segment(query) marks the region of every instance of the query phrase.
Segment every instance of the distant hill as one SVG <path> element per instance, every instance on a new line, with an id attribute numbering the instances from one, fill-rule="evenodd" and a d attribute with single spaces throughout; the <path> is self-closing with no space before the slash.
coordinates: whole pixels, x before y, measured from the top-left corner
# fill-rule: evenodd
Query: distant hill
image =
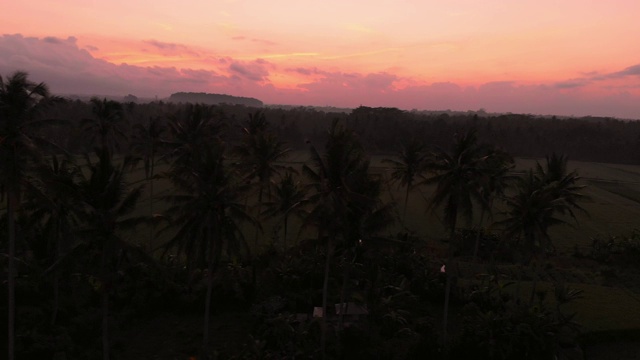
<path id="1" fill-rule="evenodd" d="M 239 97 L 223 94 L 196 93 L 188 92 L 180 92 L 172 94 L 167 101 L 178 103 L 201 103 L 213 105 L 222 104 L 222 103 L 234 105 L 242 105 L 256 107 L 263 107 L 263 102 L 255 98 Z"/>

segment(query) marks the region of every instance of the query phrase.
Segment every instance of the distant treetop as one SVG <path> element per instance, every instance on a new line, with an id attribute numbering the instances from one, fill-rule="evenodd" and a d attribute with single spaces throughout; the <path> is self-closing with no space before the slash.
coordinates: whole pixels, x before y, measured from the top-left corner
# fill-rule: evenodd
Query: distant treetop
<path id="1" fill-rule="evenodd" d="M 239 105 L 243 105 L 255 107 L 263 107 L 263 102 L 254 98 L 240 97 L 223 94 L 196 93 L 188 92 L 179 92 L 171 95 L 169 99 L 170 102 L 183 103 L 200 103 L 212 105 L 222 104 Z"/>

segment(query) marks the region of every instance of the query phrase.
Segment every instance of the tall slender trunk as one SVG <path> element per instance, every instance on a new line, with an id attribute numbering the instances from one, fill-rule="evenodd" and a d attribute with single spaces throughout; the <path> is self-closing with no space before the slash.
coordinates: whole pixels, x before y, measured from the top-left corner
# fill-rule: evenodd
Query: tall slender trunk
<path id="1" fill-rule="evenodd" d="M 151 158 L 149 176 L 148 180 L 149 192 L 149 215 L 151 220 L 150 224 L 149 242 L 149 246 L 155 246 L 153 243 L 154 237 L 155 223 L 153 219 L 153 212 L 154 190 L 154 184 L 153 180 L 154 170 L 154 165 L 153 154 Z"/>
<path id="2" fill-rule="evenodd" d="M 54 273 L 53 286 L 53 306 L 50 324 L 51 326 L 55 325 L 56 320 L 59 306 L 59 284 L 60 276 L 59 269 L 56 269 Z M 54 263 L 61 257 L 61 240 L 59 235 L 57 235 L 56 254 L 55 258 Z M 56 235 L 60 233 L 60 226 L 57 227 Z"/>
<path id="3" fill-rule="evenodd" d="M 536 295 L 538 281 L 539 279 L 537 269 L 537 262 L 536 260 L 531 267 L 533 270 L 533 279 L 531 292 L 529 302 L 529 306 L 532 306 L 535 299 L 535 295 Z"/>
<path id="4" fill-rule="evenodd" d="M 209 337 L 210 317 L 211 299 L 212 295 L 214 263 L 213 257 L 214 257 L 212 248 L 211 253 L 212 251 L 211 257 L 209 260 L 207 278 L 207 289 L 205 303 L 204 323 L 203 330 L 203 350 L 207 357 L 209 353 Z"/>
<path id="5" fill-rule="evenodd" d="M 476 261 L 479 248 L 480 238 L 485 212 L 485 211 L 484 207 L 481 211 L 480 219 L 476 236 L 476 239 L 474 247 L 473 260 L 474 264 Z"/>
<path id="6" fill-rule="evenodd" d="M 408 203 L 409 196 L 411 185 L 411 183 L 407 184 L 405 196 L 404 209 L 403 218 L 404 222 L 406 222 L 406 218 Z"/>
<path id="7" fill-rule="evenodd" d="M 349 307 L 349 303 L 347 294 L 348 290 L 348 285 L 350 280 L 351 270 L 356 260 L 357 253 L 354 249 L 354 255 L 352 261 L 346 261 L 345 266 L 343 277 L 343 280 L 340 297 L 340 304 L 339 311 L 340 311 L 338 323 L 338 333 L 340 337 L 338 339 L 338 346 L 339 352 L 338 357 L 341 358 L 342 356 L 342 342 L 341 335 L 344 328 L 344 317 L 347 312 Z"/>
<path id="8" fill-rule="evenodd" d="M 15 212 L 17 205 L 17 197 L 16 190 L 9 188 L 8 190 L 7 207 L 8 220 L 9 242 L 8 296 L 8 360 L 15 360 L 15 351 L 14 347 L 15 341 L 15 275 L 16 271 L 15 258 L 15 243 L 16 239 L 15 228 Z"/>
<path id="9" fill-rule="evenodd" d="M 258 200 L 257 214 L 256 218 L 260 219 L 260 215 L 263 196 L 263 186 L 262 181 L 260 184 Z M 256 228 L 254 243 L 254 250 L 257 255 L 258 244 L 259 234 L 259 229 Z"/>
<path id="10" fill-rule="evenodd" d="M 53 306 L 50 325 L 54 326 L 57 319 L 57 317 L 59 306 L 59 298 L 60 276 L 60 269 L 57 268 L 54 273 L 53 288 Z M 63 250 L 63 246 L 62 242 L 64 238 L 67 238 L 68 234 L 68 224 L 65 224 L 60 220 L 57 221 L 56 238 L 56 256 L 54 260 L 54 265 L 62 256 Z"/>
<path id="11" fill-rule="evenodd" d="M 216 236 L 214 237 L 211 227 L 211 223 L 210 221 L 207 227 L 210 247 L 208 263 L 207 284 L 207 289 L 205 303 L 205 308 L 203 330 L 203 344 L 202 348 L 203 354 L 203 359 L 210 359 L 210 353 L 209 345 L 210 331 L 211 303 L 213 284 L 213 276 L 216 266 L 217 255 L 221 250 L 221 246 L 219 243 L 221 240 L 220 235 L 221 237 L 219 226 L 216 227 Z"/>
<path id="12" fill-rule="evenodd" d="M 286 252 L 287 250 L 287 239 L 288 221 L 288 213 L 285 213 L 284 222 L 284 226 L 283 245 L 283 251 Z"/>
<path id="13" fill-rule="evenodd" d="M 329 280 L 331 260 L 332 252 L 333 252 L 332 245 L 332 236 L 329 236 L 327 240 L 327 250 L 325 266 L 323 286 L 322 305 L 322 325 L 321 342 L 322 358 L 326 360 L 326 348 L 327 326 L 327 321 L 328 313 L 327 308 Z"/>
<path id="14" fill-rule="evenodd" d="M 103 251 L 101 260 L 102 280 L 102 296 L 101 300 L 102 304 L 102 338 L 103 356 L 103 360 L 109 360 L 109 329 L 108 322 L 109 318 L 108 277 L 109 277 L 108 272 L 108 246 L 109 238 L 104 238 Z"/>
<path id="15" fill-rule="evenodd" d="M 109 341 L 108 328 L 109 310 L 109 306 L 108 293 L 106 289 L 104 289 L 102 295 L 102 336 L 103 356 L 103 360 L 109 360 Z"/>
<path id="16" fill-rule="evenodd" d="M 450 298 L 454 265 L 453 264 L 453 244 L 455 237 L 455 233 L 457 216 L 454 216 L 450 231 L 449 248 L 449 253 L 447 262 L 445 266 L 446 281 L 445 290 L 445 294 L 443 316 L 443 345 L 448 348 L 448 318 Z"/>

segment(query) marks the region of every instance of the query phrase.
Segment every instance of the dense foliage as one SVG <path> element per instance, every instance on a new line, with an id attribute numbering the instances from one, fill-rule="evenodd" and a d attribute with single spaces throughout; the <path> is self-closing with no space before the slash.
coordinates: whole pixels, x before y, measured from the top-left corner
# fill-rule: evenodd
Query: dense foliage
<path id="1" fill-rule="evenodd" d="M 148 320 L 174 314 L 186 318 L 195 316 L 204 323 L 176 335 L 187 340 L 160 358 L 196 356 L 200 358 L 374 358 L 385 359 L 470 357 L 491 359 L 552 358 L 577 343 L 578 328 L 564 305 L 580 294 L 556 282 L 553 302 L 545 301 L 546 291 L 538 289 L 534 278 L 531 294 L 520 295 L 520 284 L 532 279 L 508 274 L 509 265 L 541 261 L 554 251 L 549 228 L 574 218 L 582 200 L 580 176 L 567 168 L 567 158 L 601 161 L 637 162 L 639 125 L 610 119 L 541 119 L 523 115 L 427 114 L 389 109 L 358 108 L 348 114 L 324 112 L 306 108 L 248 108 L 244 106 L 164 103 L 136 104 L 94 98 L 89 102 L 52 100 L 43 84 L 32 84 L 22 72 L 0 81 L 0 187 L 3 197 L 0 251 L 4 254 L 0 263 L 9 281 L 0 303 L 6 318 L 10 358 L 131 358 L 126 333 Z M 413 198 L 441 220 L 447 234 L 441 244 L 428 244 L 404 224 L 411 192 L 427 190 L 433 193 Z M 237 314 L 222 326 L 240 326 L 240 336 L 218 339 L 212 318 L 221 314 Z M 549 156 L 526 175 L 513 174 L 513 156 Z M 593 257 L 601 259 L 638 246 L 634 240 L 595 247 Z M 388 175 L 371 167 L 371 153 L 385 153 Z M 384 192 L 399 189 L 401 202 L 390 202 Z M 296 148 L 308 150 L 303 158 L 288 159 Z M 501 203 L 505 212 L 495 213 L 494 204 Z M 311 316 L 317 306 L 322 317 Z"/>

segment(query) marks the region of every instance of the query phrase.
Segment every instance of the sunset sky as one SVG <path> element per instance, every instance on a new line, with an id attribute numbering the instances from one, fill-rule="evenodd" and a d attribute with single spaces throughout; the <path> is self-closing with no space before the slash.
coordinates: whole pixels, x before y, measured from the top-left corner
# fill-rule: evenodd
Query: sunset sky
<path id="1" fill-rule="evenodd" d="M 640 0 L 522 0 L 518 1 L 492 0 L 326 0 L 320 1 L 290 0 L 154 0 L 40 0 L 22 1 L 0 0 L 0 74 L 5 77 L 17 69 L 28 71 L 32 80 L 46 82 L 56 94 L 90 94 L 165 98 L 177 91 L 207 92 L 256 97 L 266 103 L 347 107 L 365 106 L 393 106 L 405 109 L 466 110 L 568 115 L 599 115 L 640 119 Z"/>

